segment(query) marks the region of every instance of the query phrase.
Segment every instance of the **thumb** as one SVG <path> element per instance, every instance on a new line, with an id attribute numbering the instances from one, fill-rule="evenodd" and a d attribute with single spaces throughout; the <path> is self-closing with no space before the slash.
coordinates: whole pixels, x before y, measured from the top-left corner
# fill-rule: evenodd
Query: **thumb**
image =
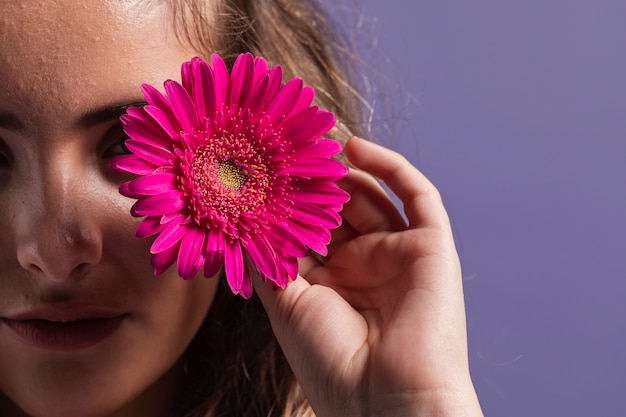
<path id="1" fill-rule="evenodd" d="M 274 289 L 257 278 L 253 279 L 253 285 L 267 313 L 276 337 L 289 363 L 300 381 L 306 380 L 307 368 L 311 366 L 315 367 L 332 366 L 328 361 L 330 357 L 335 359 L 351 357 L 354 353 L 355 345 L 359 345 L 368 331 L 368 326 L 362 315 L 358 312 L 332 288 L 317 284 L 311 284 L 299 274 L 296 279 L 288 285 L 286 289 Z"/>

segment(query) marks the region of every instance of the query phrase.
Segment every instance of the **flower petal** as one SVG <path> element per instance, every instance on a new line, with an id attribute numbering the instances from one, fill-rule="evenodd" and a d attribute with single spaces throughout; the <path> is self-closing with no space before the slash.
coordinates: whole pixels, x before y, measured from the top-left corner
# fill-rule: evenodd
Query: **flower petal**
<path id="1" fill-rule="evenodd" d="M 267 114 L 269 123 L 274 124 L 281 118 L 286 117 L 291 111 L 299 98 L 303 85 L 302 80 L 298 78 L 295 78 L 287 82 L 270 103 L 266 113 Z"/>
<path id="2" fill-rule="evenodd" d="M 283 71 L 281 66 L 275 66 L 270 70 L 269 74 L 268 85 L 265 99 L 260 107 L 260 110 L 266 110 L 269 105 L 278 93 L 280 91 L 283 80 Z"/>
<path id="3" fill-rule="evenodd" d="M 250 277 L 250 273 L 246 267 L 244 267 L 244 274 L 240 294 L 244 299 L 248 299 L 252 296 L 253 290 L 252 282 Z"/>
<path id="4" fill-rule="evenodd" d="M 325 182 L 321 183 L 313 183 L 307 182 L 307 183 L 294 192 L 294 198 L 299 201 L 316 204 L 320 204 L 338 206 L 345 204 L 350 198 L 350 194 L 333 183 L 329 183 Z"/>
<path id="5" fill-rule="evenodd" d="M 169 165 L 174 156 L 170 151 L 164 149 L 145 142 L 141 142 L 133 139 L 129 139 L 125 141 L 125 146 L 136 155 L 157 166 Z"/>
<path id="6" fill-rule="evenodd" d="M 243 291 L 244 271 L 243 256 L 241 247 L 239 241 L 235 241 L 231 242 L 226 242 L 225 249 L 225 272 L 228 283 L 233 293 L 238 294 Z"/>
<path id="7" fill-rule="evenodd" d="M 298 262 L 296 257 L 291 256 L 283 260 L 283 266 L 285 270 L 287 277 L 291 280 L 295 280 L 298 275 L 299 267 Z M 277 283 L 283 289 L 287 287 L 288 282 L 281 283 L 277 282 Z"/>
<path id="8" fill-rule="evenodd" d="M 269 85 L 270 76 L 266 74 L 255 87 L 248 103 L 248 107 L 252 113 L 256 113 L 260 112 L 265 101 L 267 96 L 267 92 Z"/>
<path id="9" fill-rule="evenodd" d="M 121 155 L 116 157 L 111 160 L 109 165 L 112 169 L 129 174 L 144 175 L 150 174 L 154 172 L 157 166 L 134 154 L 130 154 L 126 155 Z"/>
<path id="10" fill-rule="evenodd" d="M 150 196 L 144 199 L 138 200 L 131 209 L 131 213 L 135 216 L 157 216 L 165 214 L 173 213 L 185 208 L 186 204 L 183 199 L 183 194 L 178 190 L 171 190 L 164 193 Z"/>
<path id="11" fill-rule="evenodd" d="M 153 144 L 159 147 L 166 149 L 170 149 L 172 143 L 171 139 L 165 130 L 142 108 L 130 108 L 125 115 L 120 116 L 124 132 L 132 139 Z"/>
<path id="12" fill-rule="evenodd" d="M 170 173 L 154 173 L 156 174 L 143 176 L 129 182 L 128 185 L 128 190 L 135 195 L 149 195 L 160 194 L 176 188 L 178 183 L 176 174 Z"/>
<path id="13" fill-rule="evenodd" d="M 277 274 L 270 280 L 274 288 L 280 287 L 281 288 L 285 288 L 289 280 L 288 274 L 285 267 L 285 263 L 281 255 L 278 253 L 277 260 Z"/>
<path id="14" fill-rule="evenodd" d="M 329 230 L 309 225 L 304 225 L 292 219 L 289 220 L 281 225 L 297 238 L 305 245 L 322 256 L 326 256 L 328 252 L 327 246 L 330 241 L 331 236 Z"/>
<path id="15" fill-rule="evenodd" d="M 181 80 L 183 88 L 188 92 L 192 99 L 194 99 L 193 92 L 192 94 L 193 89 L 194 79 L 194 69 L 195 61 L 200 59 L 196 57 L 191 60 L 183 63 L 181 66 Z"/>
<path id="16" fill-rule="evenodd" d="M 172 116 L 170 104 L 160 91 L 148 84 L 142 84 L 141 89 L 143 94 L 150 106 L 159 108 L 167 113 L 170 117 Z"/>
<path id="17" fill-rule="evenodd" d="M 205 259 L 206 233 L 198 228 L 193 227 L 188 229 L 187 233 L 183 236 L 178 253 L 177 268 L 178 274 L 185 279 L 192 279 L 199 273 L 203 266 Z"/>
<path id="18" fill-rule="evenodd" d="M 288 116 L 296 114 L 310 107 L 314 99 L 315 95 L 315 90 L 309 86 L 303 87 L 300 95 L 296 103 Z"/>
<path id="19" fill-rule="evenodd" d="M 245 246 L 245 250 L 254 266 L 258 269 L 260 273 L 271 280 L 275 280 L 279 272 L 277 269 L 277 263 L 278 257 L 276 253 L 268 242 L 263 234 L 255 234 Z"/>
<path id="20" fill-rule="evenodd" d="M 123 183 L 119 188 L 119 193 L 124 196 L 127 197 L 131 198 L 138 199 L 143 197 L 143 195 L 138 193 L 133 192 L 129 189 L 130 181 L 129 182 Z"/>
<path id="21" fill-rule="evenodd" d="M 327 158 L 334 156 L 342 152 L 342 145 L 339 141 L 332 139 L 319 139 L 313 142 L 308 142 L 312 144 L 311 145 L 297 149 L 293 155 L 294 158 L 298 158 L 302 157 L 313 156 Z M 305 156 L 305 149 L 307 154 Z"/>
<path id="22" fill-rule="evenodd" d="M 173 115 L 171 115 L 164 111 L 160 108 L 153 106 L 149 105 L 144 107 L 145 110 L 166 133 L 173 139 L 178 139 L 180 136 L 181 129 L 180 125 Z"/>
<path id="23" fill-rule="evenodd" d="M 332 113 L 321 111 L 313 106 L 294 115 L 284 122 L 282 126 L 284 130 L 284 136 L 286 141 L 295 145 L 301 145 L 302 142 L 317 139 L 329 131 L 335 124 L 335 118 Z"/>
<path id="24" fill-rule="evenodd" d="M 177 81 L 169 80 L 164 83 L 164 87 L 166 91 L 171 104 L 172 110 L 181 127 L 184 131 L 189 133 L 200 128 L 197 111 L 193 102 L 187 91 Z"/>
<path id="25" fill-rule="evenodd" d="M 252 89 L 254 78 L 254 61 L 252 55 L 249 53 L 239 55 L 235 62 L 231 72 L 229 89 L 228 102 L 231 108 L 245 108 Z"/>
<path id="26" fill-rule="evenodd" d="M 162 252 L 170 248 L 178 243 L 189 229 L 179 221 L 171 221 L 157 237 L 153 243 L 150 250 L 154 254 Z"/>
<path id="27" fill-rule="evenodd" d="M 193 75 L 194 79 L 192 89 L 193 99 L 196 105 L 196 108 L 201 119 L 204 119 L 208 117 L 213 117 L 216 111 L 215 83 L 213 77 L 213 71 L 205 61 L 199 58 L 193 59 Z"/>
<path id="28" fill-rule="evenodd" d="M 326 210 L 316 205 L 302 202 L 291 207 L 292 218 L 304 223 L 302 224 L 312 225 L 324 228 L 335 228 L 341 224 L 341 218 L 339 214 L 332 210 Z"/>
<path id="29" fill-rule="evenodd" d="M 269 71 L 269 67 L 267 62 L 264 58 L 260 57 L 255 57 L 254 64 L 254 77 L 253 86 L 257 86 L 261 79 L 267 76 Z"/>
<path id="30" fill-rule="evenodd" d="M 155 269 L 155 275 L 160 275 L 164 273 L 176 261 L 178 251 L 178 247 L 179 246 L 175 245 L 162 252 L 156 253 L 152 255 L 151 262 L 152 265 Z"/>
<path id="31" fill-rule="evenodd" d="M 218 273 L 222 266 L 224 260 L 225 244 L 223 233 L 216 228 L 211 228 L 208 233 L 205 261 L 204 276 L 208 278 L 214 277 Z"/>
<path id="32" fill-rule="evenodd" d="M 166 225 L 162 224 L 159 217 L 145 217 L 137 227 L 135 233 L 136 237 L 143 238 L 152 236 L 164 230 Z"/>
<path id="33" fill-rule="evenodd" d="M 346 176 L 348 172 L 348 168 L 344 165 L 336 160 L 320 158 L 311 158 L 307 160 L 301 160 L 284 169 L 280 174 L 309 178 L 324 178 L 330 180 L 337 180 Z"/>
<path id="34" fill-rule="evenodd" d="M 218 105 L 226 102 L 228 85 L 229 83 L 229 76 L 228 71 L 224 62 L 220 56 L 216 54 L 212 54 L 212 63 L 214 83 L 214 92 L 215 100 Z"/>
<path id="35" fill-rule="evenodd" d="M 265 235 L 272 248 L 280 248 L 280 252 L 289 256 L 302 258 L 308 255 L 308 251 L 306 245 L 300 240 L 290 231 L 283 226 L 278 224 L 273 224 L 271 230 L 266 231 Z"/>

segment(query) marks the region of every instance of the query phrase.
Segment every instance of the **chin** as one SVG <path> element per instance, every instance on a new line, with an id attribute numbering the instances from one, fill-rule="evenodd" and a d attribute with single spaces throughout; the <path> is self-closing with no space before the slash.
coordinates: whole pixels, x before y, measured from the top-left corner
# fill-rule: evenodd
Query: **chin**
<path id="1" fill-rule="evenodd" d="M 0 401 L 0 408 L 3 416 L 13 416 L 20 417 L 24 416 L 37 417 L 66 417 L 70 416 L 91 417 L 102 417 L 111 416 L 121 408 L 121 404 L 113 402 L 109 396 L 105 395 L 98 396 L 90 395 L 84 395 L 81 391 L 76 392 L 61 394 L 57 392 L 53 393 L 48 392 L 44 393 L 32 391 L 26 394 L 22 392 L 20 397 L 16 398 L 3 397 Z"/>
<path id="2" fill-rule="evenodd" d="M 175 387 L 180 387 L 181 366 L 172 366 L 169 370 L 158 367 L 138 369 L 129 369 L 133 366 L 120 367 L 110 363 L 94 363 L 79 357 L 72 358 L 64 354 L 62 359 L 51 359 L 23 372 L 23 374 L 11 379 L 9 387 L 2 387 L 6 397 L 0 400 L 0 416 L 61 417 L 104 417 L 118 415 L 142 417 L 161 414 L 168 404 L 173 404 L 178 391 Z"/>

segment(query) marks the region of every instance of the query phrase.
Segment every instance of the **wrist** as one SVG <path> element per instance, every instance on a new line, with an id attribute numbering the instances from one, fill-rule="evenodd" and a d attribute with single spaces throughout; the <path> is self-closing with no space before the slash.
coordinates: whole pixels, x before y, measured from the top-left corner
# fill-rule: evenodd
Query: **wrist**
<path id="1" fill-rule="evenodd" d="M 420 403 L 419 409 L 413 410 L 413 414 L 404 414 L 405 416 L 426 417 L 483 417 L 483 415 L 478 399 L 473 387 L 463 391 L 437 391 L 426 394 Z"/>
<path id="2" fill-rule="evenodd" d="M 471 383 L 466 389 L 448 389 L 432 390 L 413 395 L 409 394 L 397 396 L 394 401 L 387 401 L 383 404 L 373 405 L 373 408 L 362 414 L 367 416 L 388 417 L 484 417 L 476 393 Z"/>

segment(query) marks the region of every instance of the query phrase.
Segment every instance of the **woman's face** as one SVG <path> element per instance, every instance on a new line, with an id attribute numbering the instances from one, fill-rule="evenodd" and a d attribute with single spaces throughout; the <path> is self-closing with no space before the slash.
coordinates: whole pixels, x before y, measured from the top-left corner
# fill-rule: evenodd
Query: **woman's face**
<path id="1" fill-rule="evenodd" d="M 18 0 L 0 2 L 0 235 L 0 415 L 13 415 L 15 405 L 32 416 L 61 416 L 150 415 L 155 408 L 167 414 L 163 404 L 173 400 L 168 395 L 177 379 L 181 355 L 200 325 L 212 301 L 218 280 L 199 278 L 185 282 L 171 270 L 159 277 L 154 277 L 149 254 L 150 241 L 133 237 L 137 221 L 128 215 L 132 201 L 118 194 L 119 184 L 128 179 L 107 167 L 111 157 L 124 151 L 118 118 L 122 107 L 143 101 L 140 89 L 142 82 L 161 87 L 163 79 L 179 77 L 180 64 L 195 54 L 181 46 L 171 30 L 166 8 L 158 2 L 119 0 Z"/>

